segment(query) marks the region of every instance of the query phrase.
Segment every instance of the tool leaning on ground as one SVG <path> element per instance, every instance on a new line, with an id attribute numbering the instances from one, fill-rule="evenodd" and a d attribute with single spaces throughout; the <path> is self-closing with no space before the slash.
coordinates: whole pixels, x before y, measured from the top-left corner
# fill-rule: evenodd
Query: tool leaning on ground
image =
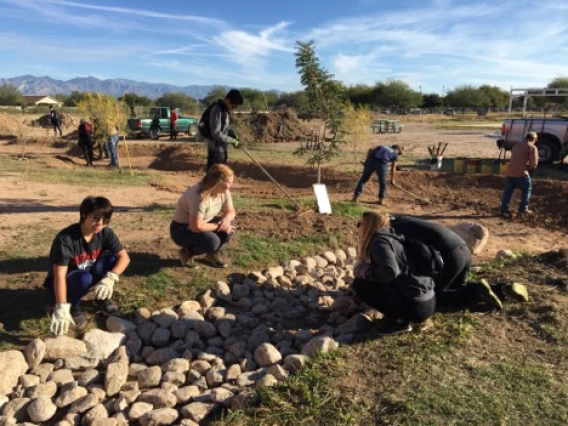
<path id="1" fill-rule="evenodd" d="M 430 199 L 421 197 L 407 190 L 400 185 L 395 183 L 392 184 L 392 185 L 397 188 L 416 199 L 429 204 L 430 203 Z"/>
<path id="2" fill-rule="evenodd" d="M 238 148 L 242 150 L 261 170 L 274 184 L 276 184 L 279 189 L 294 203 L 296 207 L 296 211 L 295 216 L 299 216 L 308 213 L 315 212 L 310 208 L 305 208 L 300 205 L 276 180 L 256 159 L 252 156 L 248 150 L 239 143 L 237 144 Z"/>

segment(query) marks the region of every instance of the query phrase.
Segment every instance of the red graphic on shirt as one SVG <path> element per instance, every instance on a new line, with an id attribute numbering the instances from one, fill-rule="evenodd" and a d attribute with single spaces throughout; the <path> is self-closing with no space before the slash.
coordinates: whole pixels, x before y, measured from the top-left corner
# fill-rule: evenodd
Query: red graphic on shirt
<path id="1" fill-rule="evenodd" d="M 79 269 L 84 270 L 88 270 L 95 262 L 101 253 L 102 249 L 97 249 L 90 252 L 83 252 L 73 258 L 73 262 L 77 267 Z"/>

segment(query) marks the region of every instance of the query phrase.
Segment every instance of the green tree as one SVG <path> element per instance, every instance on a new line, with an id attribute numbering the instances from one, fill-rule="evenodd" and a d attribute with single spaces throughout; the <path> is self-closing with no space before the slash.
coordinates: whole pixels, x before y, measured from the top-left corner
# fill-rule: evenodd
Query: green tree
<path id="1" fill-rule="evenodd" d="M 491 100 L 486 94 L 475 87 L 470 85 L 462 85 L 453 90 L 448 91 L 444 100 L 446 105 L 461 108 L 466 108 L 489 107 L 491 104 Z"/>
<path id="2" fill-rule="evenodd" d="M 432 93 L 428 94 L 424 94 L 423 97 L 423 101 L 422 106 L 425 108 L 438 108 L 443 106 L 443 100 L 440 95 L 439 95 L 435 93 Z"/>
<path id="3" fill-rule="evenodd" d="M 0 105 L 21 106 L 26 104 L 25 99 L 20 91 L 16 87 L 11 84 L 4 84 L 0 86 Z"/>
<path id="4" fill-rule="evenodd" d="M 214 102 L 219 99 L 224 99 L 228 91 L 228 89 L 224 87 L 220 86 L 216 86 L 208 93 L 206 97 L 201 100 L 201 102 L 207 106 L 213 102 Z"/>
<path id="5" fill-rule="evenodd" d="M 564 76 L 559 76 L 552 80 L 547 86 L 549 88 L 559 88 L 568 89 L 568 77 Z M 563 105 L 564 107 L 568 107 L 568 97 L 550 97 L 550 102 Z"/>
<path id="6" fill-rule="evenodd" d="M 350 102 L 355 105 L 363 105 L 372 106 L 373 102 L 372 94 L 373 92 L 373 87 L 363 84 L 356 85 L 350 86 L 346 89 L 346 96 L 349 101 Z"/>
<path id="7" fill-rule="evenodd" d="M 70 95 L 67 96 L 64 102 L 64 106 L 74 107 L 78 105 L 88 94 L 89 93 L 84 93 L 77 91 L 72 91 Z"/>
<path id="8" fill-rule="evenodd" d="M 154 104 L 153 100 L 145 96 L 141 96 L 134 93 L 126 93 L 117 99 L 124 102 L 129 106 L 141 106 L 148 107 Z"/>
<path id="9" fill-rule="evenodd" d="M 496 86 L 481 85 L 478 90 L 489 99 L 490 104 L 488 106 L 494 107 L 498 107 L 502 108 L 507 106 L 509 102 L 509 92 L 506 91 Z"/>
<path id="10" fill-rule="evenodd" d="M 345 142 L 337 139 L 341 132 L 342 122 L 345 108 L 344 93 L 344 88 L 342 84 L 334 79 L 334 75 L 329 73 L 325 68 L 321 66 L 320 61 L 316 53 L 313 41 L 305 42 L 296 41 L 295 65 L 300 75 L 301 82 L 305 89 L 307 101 L 307 112 L 310 117 L 323 119 L 324 129 L 322 138 L 324 142 L 326 131 L 329 127 L 333 137 L 329 144 L 322 143 L 312 157 L 308 160 L 308 164 L 317 164 L 318 170 L 318 176 L 317 183 L 321 182 L 321 163 L 328 160 L 342 152 L 337 144 Z M 301 147 L 295 152 L 301 155 L 307 153 L 306 147 Z"/>
<path id="11" fill-rule="evenodd" d="M 308 102 L 306 94 L 303 90 L 294 92 L 284 93 L 279 96 L 276 106 L 283 106 L 291 108 L 295 110 L 299 113 L 301 113 L 307 108 Z"/>
<path id="12" fill-rule="evenodd" d="M 185 113 L 190 114 L 197 114 L 199 111 L 199 105 L 198 101 L 194 98 L 182 92 L 165 92 L 161 97 L 156 100 L 157 105 L 166 107 L 182 109 Z"/>
<path id="13" fill-rule="evenodd" d="M 372 94 L 372 98 L 377 105 L 390 108 L 400 108 L 405 109 L 418 107 L 422 105 L 422 97 L 420 93 L 411 89 L 407 83 L 399 80 L 390 80 L 386 83 L 379 82 L 373 89 Z"/>

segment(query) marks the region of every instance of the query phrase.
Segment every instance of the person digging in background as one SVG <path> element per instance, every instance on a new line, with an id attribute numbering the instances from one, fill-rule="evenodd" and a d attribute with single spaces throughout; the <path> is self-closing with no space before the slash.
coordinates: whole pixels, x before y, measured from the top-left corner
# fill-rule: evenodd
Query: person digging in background
<path id="1" fill-rule="evenodd" d="M 176 110 L 172 109 L 170 112 L 170 140 L 177 140 L 177 133 L 176 126 L 178 118 L 178 114 Z"/>
<path id="2" fill-rule="evenodd" d="M 377 173 L 379 181 L 379 205 L 385 205 L 387 181 L 388 163 L 391 162 L 391 177 L 390 181 L 394 186 L 396 175 L 396 169 L 398 160 L 398 156 L 402 154 L 402 148 L 398 145 L 393 145 L 390 147 L 380 145 L 369 150 L 365 161 L 362 175 L 357 185 L 352 202 L 357 202 L 359 197 L 362 193 L 365 185 L 375 171 Z"/>
<path id="3" fill-rule="evenodd" d="M 532 190 L 532 184 L 531 173 L 537 168 L 539 159 L 538 150 L 535 144 L 538 135 L 534 132 L 530 132 L 526 136 L 524 141 L 515 145 L 512 150 L 510 162 L 506 172 L 505 190 L 502 196 L 500 211 L 500 215 L 506 217 L 512 217 L 512 213 L 508 207 L 515 189 L 518 187 L 521 191 L 521 198 L 518 210 L 519 214 L 533 214 L 529 209 L 529 203 Z"/>
<path id="4" fill-rule="evenodd" d="M 443 269 L 440 274 L 434 277 L 437 306 L 446 306 L 463 307 L 482 302 L 486 303 L 490 308 L 502 309 L 502 304 L 499 298 L 492 290 L 487 281 L 483 280 L 479 282 L 467 282 L 467 276 L 472 266 L 472 259 L 471 252 L 465 241 L 456 233 L 450 229 L 438 223 L 406 215 L 400 215 L 391 220 L 391 225 L 395 232 L 408 238 L 414 239 L 431 246 L 439 252 L 444 262 Z"/>
<path id="5" fill-rule="evenodd" d="M 223 100 L 220 99 L 210 105 L 204 112 L 198 125 L 198 129 L 201 135 L 207 140 L 208 154 L 206 169 L 208 170 L 215 164 L 227 164 L 228 160 L 228 152 L 227 147 L 230 142 L 237 149 L 239 145 L 239 141 L 235 133 L 229 129 L 230 119 L 230 113 L 235 109 L 244 104 L 244 98 L 240 91 L 236 89 L 231 89 Z"/>
<path id="6" fill-rule="evenodd" d="M 52 107 L 54 106 L 50 106 L 50 121 L 54 131 L 54 135 L 57 136 L 58 131 L 59 132 L 59 136 L 62 136 L 61 121 L 61 119 L 59 113 Z"/>
<path id="7" fill-rule="evenodd" d="M 109 166 L 114 167 L 119 167 L 119 160 L 117 152 L 117 146 L 120 140 L 119 133 L 118 129 L 115 127 L 112 131 L 107 142 L 107 149 L 110 157 L 110 161 Z"/>
<path id="8" fill-rule="evenodd" d="M 80 124 L 78 128 L 78 146 L 82 149 L 87 166 L 93 166 L 93 149 L 92 151 L 93 138 L 92 127 L 85 119 L 81 119 Z"/>
<path id="9" fill-rule="evenodd" d="M 435 313 L 436 301 L 434 290 L 434 282 L 431 277 L 416 275 L 411 264 L 408 259 L 402 244 L 404 236 L 397 235 L 391 227 L 389 218 L 386 214 L 367 211 L 361 217 L 357 224 L 359 241 L 358 262 L 354 269 L 355 278 L 352 284 L 352 288 L 359 300 L 384 314 L 384 318 L 378 323 L 378 335 L 393 335 L 405 333 L 412 331 L 411 322 L 422 323 Z"/>
<path id="10" fill-rule="evenodd" d="M 233 205 L 230 188 L 233 183 L 234 174 L 231 168 L 223 164 L 215 164 L 209 170 L 203 179 L 196 185 L 189 187 L 178 200 L 172 221 L 170 225 L 170 234 L 172 239 L 177 245 L 183 247 L 178 251 L 183 266 L 193 268 L 197 266 L 194 259 L 195 257 L 206 253 L 205 262 L 214 267 L 223 268 L 227 266 L 220 255 L 220 249 L 232 238 L 235 228 L 234 219 L 236 214 Z"/>
<path id="11" fill-rule="evenodd" d="M 96 305 L 106 314 L 117 314 L 118 308 L 111 301 L 115 284 L 119 282 L 119 277 L 131 262 L 128 254 L 112 229 L 108 226 L 113 213 L 113 206 L 106 197 L 89 197 L 83 200 L 80 206 L 80 221 L 60 231 L 55 238 L 52 244 L 49 259 L 49 271 L 44 284 L 49 294 L 50 299 L 55 305 L 51 318 L 51 331 L 56 335 L 67 334 L 71 323 L 80 326 L 86 324 L 86 319 L 80 307 L 81 301 L 89 291 L 93 291 Z"/>

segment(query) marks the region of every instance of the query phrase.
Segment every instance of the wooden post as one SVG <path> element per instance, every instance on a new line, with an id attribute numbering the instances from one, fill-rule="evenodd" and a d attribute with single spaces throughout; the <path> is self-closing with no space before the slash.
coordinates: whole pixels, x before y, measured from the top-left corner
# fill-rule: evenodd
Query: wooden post
<path id="1" fill-rule="evenodd" d="M 131 176 L 133 176 L 132 166 L 131 164 L 131 160 L 129 154 L 128 148 L 125 135 L 124 137 L 123 135 L 123 139 L 126 152 L 128 160 L 130 172 Z"/>

